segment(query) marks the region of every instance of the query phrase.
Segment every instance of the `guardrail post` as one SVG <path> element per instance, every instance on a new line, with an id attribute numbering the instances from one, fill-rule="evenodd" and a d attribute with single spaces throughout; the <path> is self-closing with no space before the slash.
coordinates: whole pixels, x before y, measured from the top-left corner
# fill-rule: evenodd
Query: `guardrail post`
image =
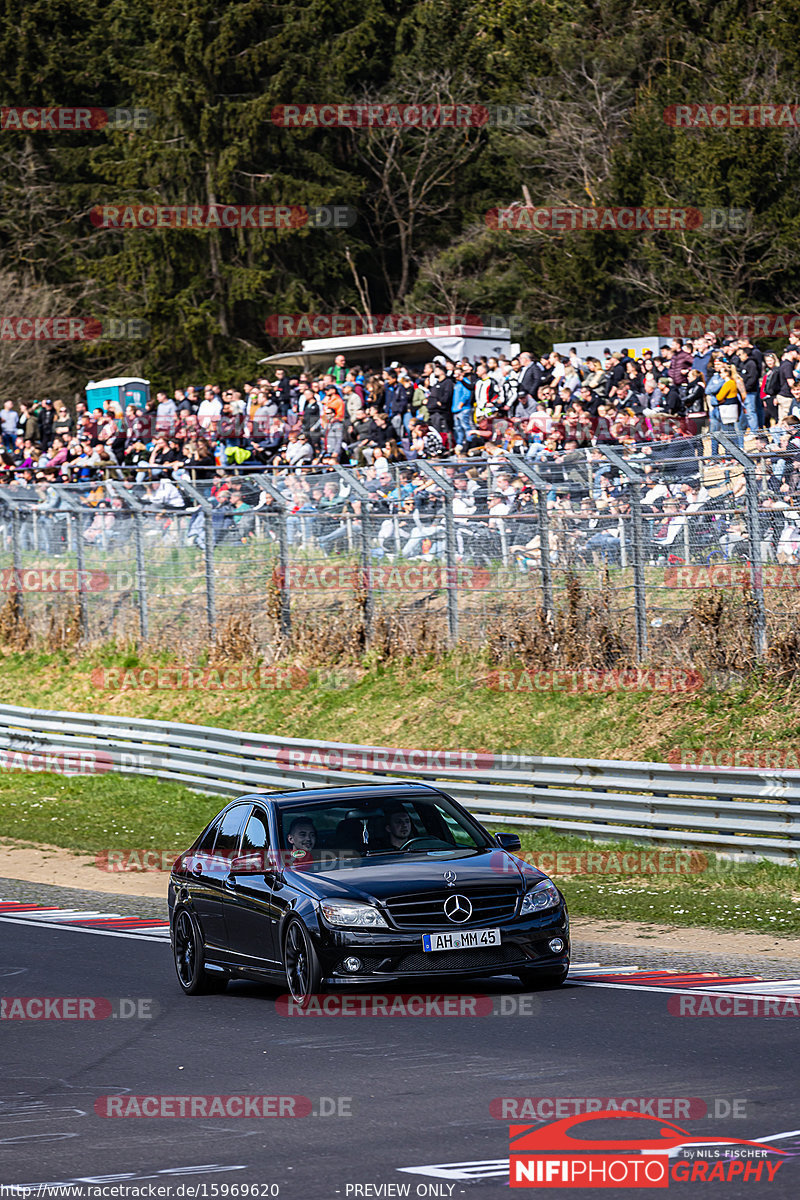
<path id="1" fill-rule="evenodd" d="M 760 523 L 758 507 L 758 483 L 752 459 L 743 452 L 729 434 L 718 431 L 717 438 L 729 453 L 744 469 L 745 485 L 745 511 L 750 551 L 751 588 L 753 597 L 751 628 L 756 659 L 763 659 L 766 652 L 766 614 L 763 587 L 763 572 Z"/>
<path id="2" fill-rule="evenodd" d="M 641 506 L 641 478 L 615 450 L 608 446 L 600 444 L 597 449 L 629 479 L 631 485 L 629 490 L 632 516 L 632 546 L 634 581 L 634 595 L 637 661 L 642 662 L 647 658 L 647 623 L 644 560 L 645 537 Z"/>

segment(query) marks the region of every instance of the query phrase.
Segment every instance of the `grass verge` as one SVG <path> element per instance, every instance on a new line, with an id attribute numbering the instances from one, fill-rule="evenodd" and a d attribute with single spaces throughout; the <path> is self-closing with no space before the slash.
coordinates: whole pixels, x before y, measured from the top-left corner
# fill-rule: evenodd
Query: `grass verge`
<path id="1" fill-rule="evenodd" d="M 104 648 L 80 654 L 68 650 L 44 653 L 0 652 L 4 702 L 25 706 L 127 715 L 240 729 L 277 735 L 374 745 L 515 752 L 563 757 L 669 761 L 672 754 L 709 747 L 715 752 L 785 748 L 788 764 L 797 761 L 800 738 L 800 687 L 781 685 L 757 675 L 685 694 L 618 690 L 591 694 L 557 692 L 497 692 L 487 686 L 489 667 L 483 654 L 454 653 L 442 659 L 357 668 L 353 666 L 309 669 L 306 685 L 269 690 L 227 689 L 151 689 L 130 684 L 120 687 L 120 671 L 188 665 L 166 650 L 160 656 Z"/>

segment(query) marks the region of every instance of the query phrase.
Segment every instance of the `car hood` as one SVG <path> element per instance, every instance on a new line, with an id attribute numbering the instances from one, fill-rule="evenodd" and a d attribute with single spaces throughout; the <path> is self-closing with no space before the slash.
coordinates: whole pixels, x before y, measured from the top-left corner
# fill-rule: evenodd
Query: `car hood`
<path id="1" fill-rule="evenodd" d="M 505 851 L 495 848 L 467 857 L 431 857 L 420 854 L 408 854 L 367 859 L 355 866 L 317 873 L 287 870 L 293 884 L 301 885 L 302 889 L 319 898 L 346 898 L 368 902 L 429 890 L 436 893 L 451 886 L 453 893 L 479 887 L 513 888 L 520 890 L 545 878 L 544 874 Z M 451 885 L 443 878 L 447 870 L 455 872 L 457 880 Z"/>

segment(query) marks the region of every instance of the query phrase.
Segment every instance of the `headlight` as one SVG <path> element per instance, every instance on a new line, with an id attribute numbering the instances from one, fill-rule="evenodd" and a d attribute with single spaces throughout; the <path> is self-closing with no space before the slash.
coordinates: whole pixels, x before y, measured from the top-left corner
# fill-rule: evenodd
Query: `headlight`
<path id="1" fill-rule="evenodd" d="M 380 912 L 374 906 L 345 900 L 329 900 L 321 902 L 321 910 L 329 925 L 358 928 L 388 928 L 387 923 Z"/>
<path id="2" fill-rule="evenodd" d="M 519 915 L 524 915 L 553 907 L 560 903 L 560 897 L 556 886 L 549 880 L 544 880 L 525 894 Z"/>

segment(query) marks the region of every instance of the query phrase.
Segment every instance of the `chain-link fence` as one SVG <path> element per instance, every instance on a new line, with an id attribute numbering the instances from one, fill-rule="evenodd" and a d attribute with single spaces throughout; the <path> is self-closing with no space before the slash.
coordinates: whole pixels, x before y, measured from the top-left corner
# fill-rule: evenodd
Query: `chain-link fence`
<path id="1" fill-rule="evenodd" d="M 720 659 L 724 621 L 743 655 L 762 659 L 770 646 L 794 637 L 800 538 L 800 450 L 775 430 L 742 450 L 734 436 L 699 437 L 653 444 L 572 449 L 555 456 L 401 462 L 390 466 L 217 474 L 194 480 L 125 474 L 77 484 L 18 481 L 0 489 L 0 577 L 15 615 L 36 635 L 68 626 L 90 640 L 129 637 L 169 646 L 185 638 L 207 646 L 232 620 L 246 623 L 257 649 L 263 650 L 281 634 L 323 649 L 334 640 L 361 651 L 374 642 L 410 640 L 416 648 L 461 643 L 537 653 L 544 665 L 604 665 L 625 661 L 692 663 L 710 648 Z"/>

